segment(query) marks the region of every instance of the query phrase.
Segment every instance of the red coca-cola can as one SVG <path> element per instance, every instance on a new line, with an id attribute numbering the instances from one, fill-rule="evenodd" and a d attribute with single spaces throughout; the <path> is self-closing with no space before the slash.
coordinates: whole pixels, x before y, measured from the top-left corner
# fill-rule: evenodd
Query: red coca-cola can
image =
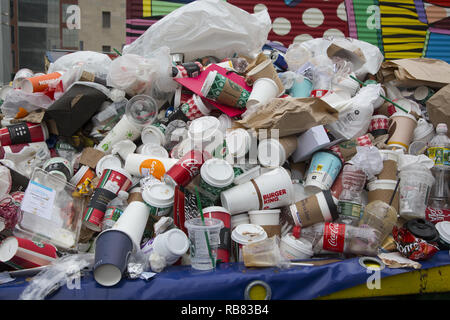
<path id="1" fill-rule="evenodd" d="M 10 125 L 0 129 L 0 145 L 5 146 L 29 143 L 42 142 L 48 139 L 49 135 L 47 126 L 43 123 L 39 124 L 30 123 L 21 123 Z"/>
<path id="2" fill-rule="evenodd" d="M 194 149 L 188 152 L 173 166 L 166 173 L 163 178 L 165 182 L 177 186 L 186 186 L 200 173 L 200 169 L 204 162 L 211 157 L 207 152 Z"/>

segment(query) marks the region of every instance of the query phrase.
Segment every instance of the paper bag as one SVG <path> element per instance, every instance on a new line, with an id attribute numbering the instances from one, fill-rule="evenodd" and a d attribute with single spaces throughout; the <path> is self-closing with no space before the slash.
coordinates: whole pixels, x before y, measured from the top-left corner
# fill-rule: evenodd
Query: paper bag
<path id="1" fill-rule="evenodd" d="M 436 127 L 438 123 L 446 123 L 448 128 L 450 128 L 450 84 L 437 91 L 426 103 L 426 106 L 429 117 L 430 122 Z"/>
<path id="2" fill-rule="evenodd" d="M 315 126 L 324 125 L 335 122 L 338 118 L 338 112 L 324 101 L 319 98 L 275 98 L 245 119 L 237 121 L 247 128 L 252 128 L 256 130 L 261 129 L 279 129 L 279 137 L 287 136 L 301 133 Z"/>

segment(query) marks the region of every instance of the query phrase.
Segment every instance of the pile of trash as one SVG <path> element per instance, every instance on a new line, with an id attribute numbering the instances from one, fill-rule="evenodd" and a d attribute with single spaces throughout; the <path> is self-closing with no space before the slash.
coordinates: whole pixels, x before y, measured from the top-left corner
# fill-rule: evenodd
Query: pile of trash
<path id="1" fill-rule="evenodd" d="M 91 266 L 96 281 L 102 286 L 114 286 L 123 278 L 151 277 L 172 265 L 188 265 L 197 270 L 214 270 L 220 263 L 243 262 L 246 267 L 291 267 L 297 262 L 319 257 L 381 256 L 387 264 L 414 265 L 450 247 L 449 170 L 450 80 L 448 63 L 433 59 L 404 59 L 387 62 L 378 48 L 361 40 L 345 38 L 319 38 L 286 46 L 266 41 L 272 24 L 266 10 L 252 15 L 224 1 L 209 0 L 188 4 L 161 19 L 113 60 L 103 54 L 86 51 L 72 53 L 59 58 L 41 75 L 27 69 L 19 70 L 11 84 L 2 87 L 0 93 L 1 126 L 0 131 L 0 260 L 5 271 L 82 262 L 82 267 Z M 48 277 L 67 272 L 67 266 L 35 277 Z"/>

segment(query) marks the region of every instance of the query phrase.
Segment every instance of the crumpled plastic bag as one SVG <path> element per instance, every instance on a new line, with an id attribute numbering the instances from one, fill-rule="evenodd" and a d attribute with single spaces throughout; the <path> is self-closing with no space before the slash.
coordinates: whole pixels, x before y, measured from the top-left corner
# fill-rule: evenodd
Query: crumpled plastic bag
<path id="1" fill-rule="evenodd" d="M 19 111 L 19 107 L 23 108 L 28 112 L 30 112 L 41 109 L 46 109 L 50 107 L 53 102 L 53 100 L 42 92 L 28 93 L 24 91 L 19 89 L 15 89 L 8 92 L 3 103 L 0 108 L 3 115 L 7 118 L 15 118 Z"/>
<path id="2" fill-rule="evenodd" d="M 96 52 L 90 51 L 79 51 L 72 53 L 68 54 L 61 57 L 51 64 L 49 68 L 48 73 L 56 72 L 60 71 L 65 72 L 70 70 L 77 66 L 83 67 L 83 70 L 94 74 L 98 77 L 102 78 L 106 78 L 112 60 L 108 55 Z"/>
<path id="3" fill-rule="evenodd" d="M 434 165 L 434 161 L 425 155 L 421 154 L 422 155 L 418 155 L 402 154 L 400 152 L 398 162 L 398 170 L 401 171 L 408 167 L 409 167 L 413 165 L 420 165 L 426 168 L 427 169 L 431 169 Z"/>
<path id="4" fill-rule="evenodd" d="M 50 294 L 54 292 L 62 286 L 65 285 L 73 289 L 77 287 L 77 283 L 82 275 L 82 270 L 86 268 L 92 269 L 94 262 L 94 254 L 75 254 L 64 256 L 56 260 L 44 270 L 35 276 L 19 297 L 19 300 L 43 300 Z"/>
<path id="5" fill-rule="evenodd" d="M 339 111 L 339 119 L 335 122 L 327 125 L 326 128 L 337 138 L 343 138 L 347 140 L 364 135 L 368 129 L 374 109 L 373 104 L 379 97 L 380 85 L 378 84 L 370 84 L 360 89 L 357 95 L 339 106 L 333 105 L 333 107 Z"/>
<path id="6" fill-rule="evenodd" d="M 372 146 L 356 146 L 357 153 L 350 161 L 350 163 L 364 171 L 368 180 L 372 179 L 375 175 L 379 174 L 383 169 L 383 156 L 376 147 Z"/>
<path id="7" fill-rule="evenodd" d="M 202 1 L 194 1 L 172 12 L 151 26 L 147 31 L 131 44 L 124 47 L 123 54 L 136 54 L 147 57 L 155 50 L 163 46 L 169 46 L 171 53 L 183 53 L 186 61 L 192 61 L 203 56 L 214 56 L 220 59 L 232 57 L 234 53 L 255 58 L 265 43 L 272 26 L 270 16 L 266 10 L 251 14 L 231 4 L 221 0 L 206 0 Z"/>
<path id="8" fill-rule="evenodd" d="M 270 267 L 289 268 L 290 264 L 290 261 L 282 255 L 279 246 L 280 242 L 280 238 L 278 236 L 274 236 L 261 241 L 242 246 L 244 263 L 246 267 Z"/>
<path id="9" fill-rule="evenodd" d="M 10 171 L 7 167 L 0 165 L 0 198 L 3 198 L 4 195 L 9 194 L 12 184 L 12 178 L 10 172 Z"/>

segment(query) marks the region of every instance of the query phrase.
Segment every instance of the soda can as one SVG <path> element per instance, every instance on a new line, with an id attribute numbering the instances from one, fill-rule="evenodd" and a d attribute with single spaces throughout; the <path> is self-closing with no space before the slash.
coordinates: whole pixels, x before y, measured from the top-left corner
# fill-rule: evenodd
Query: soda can
<path id="1" fill-rule="evenodd" d="M 282 54 L 275 50 L 274 49 L 271 53 L 270 57 L 275 66 L 284 71 L 287 71 L 288 67 L 288 65 Z"/>

